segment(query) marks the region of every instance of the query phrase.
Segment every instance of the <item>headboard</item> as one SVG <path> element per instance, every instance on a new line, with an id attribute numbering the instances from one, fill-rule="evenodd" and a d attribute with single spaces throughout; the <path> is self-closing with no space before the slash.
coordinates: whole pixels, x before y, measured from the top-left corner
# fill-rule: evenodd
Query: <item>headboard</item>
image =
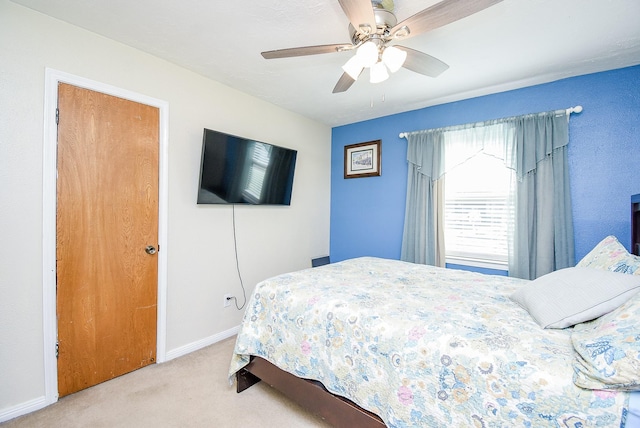
<path id="1" fill-rule="evenodd" d="M 631 196 L 631 250 L 633 254 L 640 256 L 640 194 L 636 194 Z"/>

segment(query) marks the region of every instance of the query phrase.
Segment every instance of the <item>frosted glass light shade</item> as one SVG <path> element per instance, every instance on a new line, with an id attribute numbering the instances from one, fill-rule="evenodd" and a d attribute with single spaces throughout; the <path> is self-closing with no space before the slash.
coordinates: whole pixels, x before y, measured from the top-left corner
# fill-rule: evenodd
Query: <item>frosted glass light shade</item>
<path id="1" fill-rule="evenodd" d="M 354 80 L 358 80 L 357 79 L 364 68 L 358 55 L 355 55 L 349 59 L 341 68 Z"/>
<path id="2" fill-rule="evenodd" d="M 370 73 L 370 83 L 378 83 L 386 80 L 389 76 L 387 69 L 384 63 L 380 61 L 371 66 Z"/>
<path id="3" fill-rule="evenodd" d="M 360 59 L 361 63 L 363 67 L 370 67 L 374 65 L 378 60 L 379 50 L 378 52 L 378 47 L 374 42 L 368 41 L 361 45 L 358 49 L 356 54 Z"/>
<path id="4" fill-rule="evenodd" d="M 385 48 L 382 54 L 382 60 L 392 73 L 394 73 L 400 69 L 404 63 L 407 56 L 407 52 L 392 46 Z"/>

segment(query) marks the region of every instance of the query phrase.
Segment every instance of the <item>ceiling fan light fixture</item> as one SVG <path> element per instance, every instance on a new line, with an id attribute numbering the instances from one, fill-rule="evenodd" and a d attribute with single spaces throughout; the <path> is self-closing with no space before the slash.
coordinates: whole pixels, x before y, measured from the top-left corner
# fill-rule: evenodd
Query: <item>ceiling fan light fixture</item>
<path id="1" fill-rule="evenodd" d="M 377 63 L 379 55 L 378 47 L 375 43 L 371 41 L 367 41 L 358 48 L 356 54 L 359 58 L 361 65 L 366 68 L 370 67 Z"/>
<path id="2" fill-rule="evenodd" d="M 357 80 L 362 71 L 364 67 L 363 66 L 360 58 L 358 55 L 354 55 L 341 67 L 353 80 Z"/>
<path id="3" fill-rule="evenodd" d="M 370 71 L 370 83 L 378 83 L 388 79 L 389 76 L 386 65 L 381 61 L 371 66 Z"/>
<path id="4" fill-rule="evenodd" d="M 382 54 L 382 60 L 391 72 L 394 73 L 400 69 L 403 65 L 405 61 L 407 56 L 407 52 L 395 47 L 391 46 L 385 48 Z"/>
<path id="5" fill-rule="evenodd" d="M 425 53 L 406 47 L 398 46 L 399 52 L 394 47 L 386 46 L 394 40 L 405 39 L 449 24 L 485 9 L 503 0 L 437 0 L 437 4 L 430 6 L 398 23 L 394 10 L 394 0 L 337 0 L 348 21 L 348 33 L 351 40 L 350 44 L 335 44 L 297 47 L 261 52 L 264 59 L 285 58 L 356 50 L 354 57 L 342 66 L 344 71 L 333 89 L 333 93 L 344 92 L 350 88 L 365 68 L 370 68 L 370 81 L 374 83 L 386 80 L 389 76 L 389 72 L 396 72 L 401 66 L 428 77 L 436 77 L 449 68 L 447 64 Z"/>

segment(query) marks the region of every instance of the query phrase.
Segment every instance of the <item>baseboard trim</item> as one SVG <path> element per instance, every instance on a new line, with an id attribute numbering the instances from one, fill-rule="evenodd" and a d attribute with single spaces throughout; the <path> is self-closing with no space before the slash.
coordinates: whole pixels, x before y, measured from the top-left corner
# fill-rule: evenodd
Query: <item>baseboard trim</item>
<path id="1" fill-rule="evenodd" d="M 183 356 L 238 334 L 241 325 L 239 325 L 227 330 L 167 352 L 165 361 L 167 361 Z M 10 420 L 15 418 L 41 409 L 53 403 L 48 402 L 46 397 L 43 396 L 17 405 L 9 408 L 0 410 L 0 423 Z"/>
<path id="2" fill-rule="evenodd" d="M 45 396 L 42 396 L 37 398 L 0 411 L 0 423 L 16 418 L 41 409 L 49 405 Z"/>
<path id="3" fill-rule="evenodd" d="M 168 361 L 188 354 L 238 334 L 241 325 L 239 325 L 227 330 L 197 341 L 169 351 L 166 354 L 166 361 Z"/>

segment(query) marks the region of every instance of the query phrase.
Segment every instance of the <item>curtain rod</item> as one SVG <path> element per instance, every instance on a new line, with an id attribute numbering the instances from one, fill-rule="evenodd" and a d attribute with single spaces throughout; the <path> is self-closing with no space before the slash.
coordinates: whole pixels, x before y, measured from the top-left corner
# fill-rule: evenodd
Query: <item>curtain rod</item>
<path id="1" fill-rule="evenodd" d="M 583 111 L 583 107 L 580 105 L 576 105 L 578 106 L 571 107 L 566 109 L 567 116 L 568 115 L 570 115 L 572 113 L 580 113 Z M 406 132 L 402 132 L 399 134 L 399 138 L 404 138 L 409 134 Z"/>

